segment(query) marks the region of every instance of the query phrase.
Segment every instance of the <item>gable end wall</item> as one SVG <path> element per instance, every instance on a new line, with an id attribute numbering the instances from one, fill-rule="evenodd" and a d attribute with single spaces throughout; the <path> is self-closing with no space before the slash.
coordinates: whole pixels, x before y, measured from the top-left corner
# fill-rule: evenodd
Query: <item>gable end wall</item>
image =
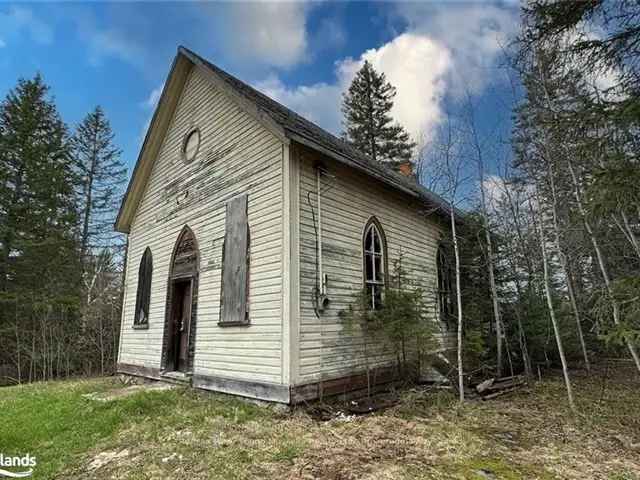
<path id="1" fill-rule="evenodd" d="M 277 384 L 284 384 L 282 327 L 283 225 L 283 168 L 285 145 L 211 83 L 200 67 L 194 67 L 189 75 L 131 225 L 126 268 L 126 280 L 119 363 L 157 370 L 161 367 L 161 355 L 167 296 L 167 286 L 172 252 L 180 231 L 186 224 L 193 230 L 200 249 L 194 375 Z M 234 196 L 248 192 L 248 219 L 251 235 L 250 290 L 250 326 L 219 327 L 222 250 L 225 226 L 225 202 Z M 146 247 L 151 247 L 154 268 L 152 282 L 149 329 L 132 329 L 140 258 Z M 184 135 L 193 127 L 200 128 L 201 142 L 196 161 L 185 165 L 180 153 Z"/>

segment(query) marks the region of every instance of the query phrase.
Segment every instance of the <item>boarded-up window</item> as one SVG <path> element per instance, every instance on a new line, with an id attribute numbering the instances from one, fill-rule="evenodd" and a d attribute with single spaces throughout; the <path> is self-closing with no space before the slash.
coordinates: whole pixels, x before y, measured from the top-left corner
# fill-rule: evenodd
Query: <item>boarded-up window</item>
<path id="1" fill-rule="evenodd" d="M 247 194 L 228 201 L 226 208 L 225 238 L 223 248 L 222 273 L 221 308 L 220 325 L 228 325 L 248 324 L 249 319 L 249 305 L 248 301 L 249 285 L 249 231 L 247 217 Z"/>
<path id="2" fill-rule="evenodd" d="M 144 252 L 140 262 L 138 276 L 138 283 L 136 299 L 136 304 L 134 318 L 134 326 L 147 326 L 149 319 L 149 312 L 151 289 L 152 274 L 153 266 L 151 250 L 147 247 Z"/>

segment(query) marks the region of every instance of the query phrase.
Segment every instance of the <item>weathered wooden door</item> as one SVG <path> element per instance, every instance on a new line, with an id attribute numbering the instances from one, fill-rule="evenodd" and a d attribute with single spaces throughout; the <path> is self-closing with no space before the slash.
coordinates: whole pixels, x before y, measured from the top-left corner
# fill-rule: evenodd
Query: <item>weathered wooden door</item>
<path id="1" fill-rule="evenodd" d="M 175 294 L 174 299 L 173 338 L 174 370 L 185 372 L 188 366 L 189 350 L 189 338 L 191 319 L 192 291 L 192 282 L 190 279 L 183 281 L 176 281 L 174 284 L 174 290 Z"/>
<path id="2" fill-rule="evenodd" d="M 177 371 L 187 373 L 191 371 L 193 358 L 193 345 L 195 338 L 198 273 L 199 258 L 197 244 L 193 232 L 186 226 L 178 237 L 172 259 L 167 292 L 168 298 L 167 311 L 163 341 L 163 353 L 162 362 L 163 368 L 166 372 Z"/>

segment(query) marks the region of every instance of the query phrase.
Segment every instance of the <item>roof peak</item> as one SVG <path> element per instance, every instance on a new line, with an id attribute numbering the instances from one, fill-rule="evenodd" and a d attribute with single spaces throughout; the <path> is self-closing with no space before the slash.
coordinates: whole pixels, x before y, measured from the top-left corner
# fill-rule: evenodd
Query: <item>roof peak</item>
<path id="1" fill-rule="evenodd" d="M 195 63 L 209 69 L 225 83 L 255 105 L 281 127 L 290 138 L 326 154 L 351 167 L 359 170 L 383 182 L 412 196 L 427 202 L 440 211 L 448 214 L 449 206 L 442 198 L 399 173 L 380 163 L 373 160 L 349 143 L 324 129 L 246 83 L 215 65 L 188 48 L 180 45 L 177 51 L 186 56 Z"/>

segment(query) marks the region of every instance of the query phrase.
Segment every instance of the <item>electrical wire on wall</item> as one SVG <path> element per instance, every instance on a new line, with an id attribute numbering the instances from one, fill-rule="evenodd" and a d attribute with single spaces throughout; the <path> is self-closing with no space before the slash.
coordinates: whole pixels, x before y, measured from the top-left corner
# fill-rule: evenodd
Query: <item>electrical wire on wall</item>
<path id="1" fill-rule="evenodd" d="M 309 205 L 311 211 L 312 217 L 312 221 L 314 230 L 316 247 L 315 248 L 315 266 L 314 275 L 315 283 L 314 288 L 312 291 L 312 302 L 314 306 L 314 312 L 318 320 L 320 317 L 317 306 L 317 298 L 319 295 L 319 281 L 318 277 L 319 265 L 319 258 L 318 243 L 319 245 L 318 229 L 316 224 L 316 220 L 315 211 L 310 197 L 312 193 L 310 189 L 307 193 L 307 201 Z"/>
<path id="2" fill-rule="evenodd" d="M 315 268 L 314 275 L 315 281 L 314 288 L 312 292 L 312 302 L 314 306 L 314 311 L 317 318 L 320 318 L 320 314 L 325 308 L 328 301 L 326 294 L 326 282 L 323 274 L 322 251 L 321 199 L 322 195 L 332 189 L 333 185 L 328 185 L 323 189 L 321 185 L 321 177 L 335 178 L 335 176 L 328 173 L 321 165 L 316 165 L 316 192 L 311 190 L 307 191 L 307 202 L 311 210 L 315 239 Z M 317 194 L 316 204 L 318 212 L 315 211 L 311 197 L 312 192 Z"/>
<path id="3" fill-rule="evenodd" d="M 322 195 L 331 189 L 332 185 L 327 186 L 323 191 L 321 184 L 321 178 L 323 174 L 329 178 L 336 178 L 319 165 L 316 165 L 315 169 L 316 175 L 316 204 L 318 209 L 317 216 L 311 198 L 312 190 L 307 191 L 307 202 L 310 207 L 316 243 L 315 254 L 315 270 L 314 274 L 315 282 L 314 288 L 312 292 L 312 300 L 316 317 L 319 321 L 320 333 L 320 361 L 319 396 L 322 401 L 323 395 L 324 357 L 324 333 L 323 322 L 320 314 L 324 309 L 324 303 L 329 302 L 326 297 L 325 286 L 326 282 L 322 276 L 322 234 L 321 199 Z"/>

